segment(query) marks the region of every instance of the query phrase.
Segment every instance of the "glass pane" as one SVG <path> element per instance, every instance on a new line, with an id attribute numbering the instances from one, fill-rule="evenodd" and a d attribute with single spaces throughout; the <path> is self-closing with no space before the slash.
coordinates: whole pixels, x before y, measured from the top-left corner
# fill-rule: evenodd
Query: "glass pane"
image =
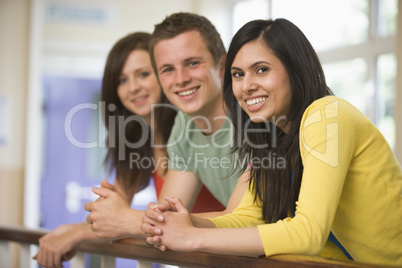
<path id="1" fill-rule="evenodd" d="M 395 103 L 394 101 L 396 84 L 395 86 L 396 76 L 396 59 L 394 54 L 383 54 L 378 57 L 377 66 L 378 84 L 377 113 L 377 117 L 378 127 L 390 144 L 391 148 L 394 148 L 395 144 L 395 130 L 394 109 Z"/>
<path id="2" fill-rule="evenodd" d="M 379 0 L 378 22 L 378 34 L 381 36 L 391 36 L 396 34 L 397 18 L 398 5 L 398 1 L 396 0 Z"/>
<path id="3" fill-rule="evenodd" d="M 268 0 L 243 0 L 245 1 L 240 1 L 234 4 L 233 11 L 233 17 L 232 30 L 233 36 L 238 30 L 238 29 L 242 27 L 245 23 L 255 19 L 267 19 L 269 16 Z"/>
<path id="4" fill-rule="evenodd" d="M 349 60 L 340 61 L 323 64 L 323 68 L 325 73 L 327 83 L 335 95 L 345 99 L 351 103 L 355 106 L 361 111 L 367 115 L 367 109 L 370 97 L 365 92 L 365 83 L 367 75 L 367 65 L 365 61 L 361 58 L 357 58 Z"/>
<path id="5" fill-rule="evenodd" d="M 291 21 L 299 27 L 304 33 L 317 51 L 322 51 L 342 46 L 351 45 L 363 42 L 368 39 L 369 15 L 368 17 L 369 4 L 368 0 L 341 0 L 333 1 L 311 0 L 272 0 L 272 14 L 274 18 L 282 17 Z"/>

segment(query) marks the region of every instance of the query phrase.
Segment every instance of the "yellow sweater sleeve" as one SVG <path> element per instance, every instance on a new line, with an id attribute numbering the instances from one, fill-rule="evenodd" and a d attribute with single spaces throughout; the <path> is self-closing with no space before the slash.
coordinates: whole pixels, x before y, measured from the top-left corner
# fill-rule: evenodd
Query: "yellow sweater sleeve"
<path id="1" fill-rule="evenodd" d="M 243 197 L 241 202 L 238 207 L 234 210 L 232 214 L 226 214 L 226 215 L 214 218 L 206 218 L 213 222 L 219 228 L 234 228 L 249 227 L 261 225 L 265 224 L 261 216 L 262 215 L 261 208 L 253 202 L 253 196 L 251 191 L 247 190 Z M 341 250 L 328 241 L 327 242 L 320 255 L 322 257 L 336 259 L 347 260 L 347 257 L 343 254 Z"/>
<path id="2" fill-rule="evenodd" d="M 265 223 L 262 217 L 261 207 L 254 203 L 254 197 L 250 190 L 251 189 L 247 189 L 241 201 L 236 209 L 230 214 L 225 214 L 225 215 L 213 218 L 207 218 L 210 220 L 219 228 L 237 228 L 255 226 Z"/>

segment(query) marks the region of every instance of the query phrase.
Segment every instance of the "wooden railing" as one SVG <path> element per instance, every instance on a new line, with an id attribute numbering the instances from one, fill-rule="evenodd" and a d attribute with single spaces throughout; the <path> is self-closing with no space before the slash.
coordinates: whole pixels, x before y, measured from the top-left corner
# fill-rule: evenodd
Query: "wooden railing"
<path id="1" fill-rule="evenodd" d="M 381 267 L 372 265 L 364 264 L 348 261 L 338 261 L 309 256 L 291 255 L 279 255 L 271 257 L 251 257 L 213 254 L 200 252 L 185 252 L 167 251 L 163 252 L 146 244 L 144 241 L 135 239 L 125 239 L 110 243 L 106 241 L 101 241 L 81 244 L 78 248 L 78 256 L 73 259 L 71 267 L 84 267 L 83 257 L 83 253 L 98 254 L 102 255 L 101 267 L 114 267 L 114 258 L 118 257 L 138 260 L 138 267 L 152 267 L 152 263 L 158 263 L 188 267 L 215 267 L 220 268 L 231 267 L 271 267 L 280 268 L 301 267 L 305 268 L 316 267 L 329 267 L 355 268 L 362 267 L 368 268 Z M 29 267 L 28 264 L 32 257 L 28 247 L 33 244 L 38 244 L 38 239 L 46 233 L 42 231 L 31 230 L 21 227 L 0 226 L 0 267 L 10 267 L 9 262 L 8 246 L 9 242 L 16 242 L 21 244 L 20 263 L 20 267 Z"/>

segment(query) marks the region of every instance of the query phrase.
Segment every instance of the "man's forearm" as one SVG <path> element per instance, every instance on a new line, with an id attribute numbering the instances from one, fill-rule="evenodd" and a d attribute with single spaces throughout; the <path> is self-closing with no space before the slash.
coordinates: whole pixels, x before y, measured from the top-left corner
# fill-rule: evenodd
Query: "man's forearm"
<path id="1" fill-rule="evenodd" d="M 144 215 L 144 211 L 143 211 L 132 209 L 130 215 L 128 215 L 128 219 L 127 223 L 124 228 L 125 228 L 125 232 L 129 237 L 140 238 L 145 239 L 145 235 L 143 231 L 141 229 L 142 219 Z"/>

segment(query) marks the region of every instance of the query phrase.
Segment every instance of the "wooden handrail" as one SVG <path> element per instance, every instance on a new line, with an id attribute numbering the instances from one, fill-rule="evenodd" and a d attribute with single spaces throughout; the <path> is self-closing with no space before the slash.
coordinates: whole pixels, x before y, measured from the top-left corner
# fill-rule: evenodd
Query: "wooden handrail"
<path id="1" fill-rule="evenodd" d="M 146 244 L 143 240 L 133 239 L 124 239 L 110 243 L 108 241 L 100 240 L 96 242 L 87 242 L 79 245 L 78 251 L 88 253 L 133 259 L 179 266 L 192 267 L 215 267 L 219 268 L 230 267 L 271 267 L 280 268 L 301 267 L 305 268 L 316 267 L 326 267 L 331 268 L 335 267 L 350 268 L 373 268 L 378 266 L 347 261 L 331 260 L 313 256 L 289 255 L 279 255 L 271 257 L 253 257 L 225 255 L 197 252 L 187 252 L 167 251 L 163 252 L 153 247 Z M 38 239 L 47 233 L 43 231 L 31 230 L 22 227 L 10 226 L 0 226 L 0 240 L 29 244 L 38 244 Z"/>

